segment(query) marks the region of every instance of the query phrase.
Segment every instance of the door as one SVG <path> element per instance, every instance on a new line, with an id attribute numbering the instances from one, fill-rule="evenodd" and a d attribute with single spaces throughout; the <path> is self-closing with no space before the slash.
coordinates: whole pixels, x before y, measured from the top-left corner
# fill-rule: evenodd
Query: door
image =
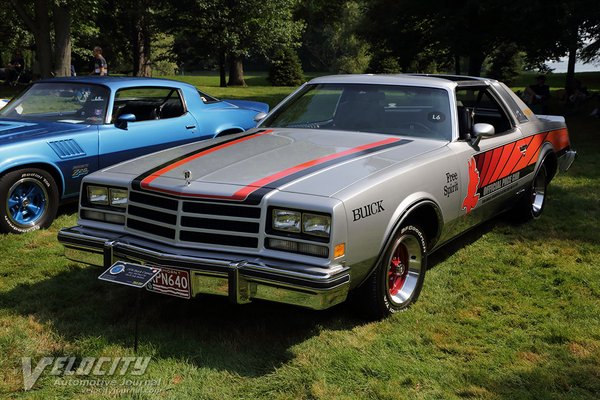
<path id="1" fill-rule="evenodd" d="M 524 138 L 512 117 L 492 90 L 487 86 L 459 88 L 456 93 L 459 114 L 467 112 L 472 118 L 472 124 L 485 123 L 494 125 L 494 135 L 482 138 L 476 147 L 468 140 L 457 140 L 450 145 L 456 156 L 459 167 L 461 196 L 459 215 L 470 226 L 487 219 L 509 206 L 516 197 L 522 184 L 522 178 L 528 174 L 526 162 L 528 139 Z M 460 129 L 470 129 L 467 124 Z"/>
<path id="2" fill-rule="evenodd" d="M 203 139 L 200 135 L 196 120 L 186 109 L 180 92 L 177 88 L 159 87 L 138 87 L 118 90 L 115 96 L 112 111 L 111 124 L 102 125 L 99 134 L 99 163 L 101 168 L 129 159 L 167 148 Z M 119 117 L 128 114 L 132 114 L 136 117 L 134 122 L 128 122 L 126 127 L 117 127 L 115 123 Z"/>

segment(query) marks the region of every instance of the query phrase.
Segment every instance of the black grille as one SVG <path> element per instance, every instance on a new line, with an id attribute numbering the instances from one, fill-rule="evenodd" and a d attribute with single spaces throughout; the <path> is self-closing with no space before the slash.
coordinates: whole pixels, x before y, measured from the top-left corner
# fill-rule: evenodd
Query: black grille
<path id="1" fill-rule="evenodd" d="M 165 227 L 129 218 L 127 220 L 127 226 L 132 229 L 162 237 L 171 239 L 175 239 L 175 229 L 165 228 Z"/>
<path id="2" fill-rule="evenodd" d="M 210 244 L 214 244 L 230 246 L 252 248 L 256 248 L 258 244 L 258 238 L 254 237 L 249 237 L 226 235 L 202 232 L 197 232 L 181 231 L 180 236 L 182 241 L 201 243 Z"/>
<path id="3" fill-rule="evenodd" d="M 214 215 L 247 218 L 254 218 L 256 219 L 260 218 L 260 208 L 241 206 L 220 204 L 216 204 L 192 202 L 185 201 L 183 205 L 183 211 L 196 214 Z"/>
<path id="4" fill-rule="evenodd" d="M 219 230 L 235 232 L 255 233 L 259 233 L 259 222 L 253 222 L 225 220 L 191 217 L 182 217 L 181 223 L 182 227 L 189 227 L 207 229 Z"/>
<path id="5" fill-rule="evenodd" d="M 132 205 L 129 205 L 128 212 L 129 216 L 135 216 L 144 218 L 155 221 L 166 223 L 174 226 L 177 222 L 177 216 L 174 214 L 170 214 L 158 211 L 140 207 Z"/>
<path id="6" fill-rule="evenodd" d="M 131 192 L 128 199 L 132 202 L 144 204 L 148 205 L 152 205 L 159 208 L 163 208 L 167 210 L 177 211 L 178 207 L 178 201 L 176 200 L 158 196 L 154 196 L 140 193 L 136 192 Z"/>
<path id="7" fill-rule="evenodd" d="M 141 235 L 148 234 L 170 239 L 174 242 L 193 245 L 198 244 L 218 245 L 234 247 L 257 248 L 260 226 L 261 208 L 254 206 L 231 204 L 222 204 L 214 202 L 153 195 L 132 191 L 129 198 L 130 202 L 127 209 L 127 229 Z M 181 209 L 181 215 L 178 220 L 177 210 Z"/>

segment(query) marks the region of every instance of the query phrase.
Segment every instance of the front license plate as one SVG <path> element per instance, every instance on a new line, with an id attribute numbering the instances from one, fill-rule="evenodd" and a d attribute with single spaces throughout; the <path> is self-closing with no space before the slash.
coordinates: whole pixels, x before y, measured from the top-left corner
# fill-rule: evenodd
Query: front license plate
<path id="1" fill-rule="evenodd" d="M 156 276 L 147 286 L 147 290 L 158 293 L 170 295 L 183 298 L 190 299 L 191 295 L 189 272 L 186 270 L 180 270 L 165 268 L 160 268 L 160 272 Z"/>

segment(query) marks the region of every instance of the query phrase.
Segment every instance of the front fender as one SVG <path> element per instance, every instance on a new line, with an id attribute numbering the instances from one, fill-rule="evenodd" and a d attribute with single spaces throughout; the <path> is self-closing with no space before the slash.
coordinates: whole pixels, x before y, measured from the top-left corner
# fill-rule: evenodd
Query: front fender
<path id="1" fill-rule="evenodd" d="M 383 258 L 387 248 L 390 243 L 406 221 L 409 221 L 414 212 L 424 206 L 432 207 L 437 217 L 437 233 L 435 238 L 427 238 L 429 243 L 434 243 L 439 238 L 443 224 L 443 217 L 440 209 L 430 194 L 423 192 L 417 192 L 406 197 L 398 206 L 394 212 L 386 229 L 385 234 L 375 261 L 366 274 L 360 281 L 359 286 L 369 278 Z"/>
<path id="2" fill-rule="evenodd" d="M 31 167 L 42 168 L 49 171 L 55 177 L 59 177 L 60 179 L 59 183 L 61 190 L 61 199 L 63 196 L 66 183 L 62 172 L 58 165 L 52 160 L 48 158 L 37 156 L 39 157 L 14 157 L 0 162 L 0 175 L 4 175 L 6 172 L 23 168 Z"/>

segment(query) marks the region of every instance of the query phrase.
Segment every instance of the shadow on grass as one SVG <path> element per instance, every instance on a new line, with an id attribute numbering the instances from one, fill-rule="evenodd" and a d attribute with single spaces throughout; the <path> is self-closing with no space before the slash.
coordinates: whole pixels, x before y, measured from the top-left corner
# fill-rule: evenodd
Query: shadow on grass
<path id="1" fill-rule="evenodd" d="M 437 265 L 444 262 L 446 260 L 461 249 L 466 247 L 475 242 L 488 232 L 492 231 L 500 224 L 502 224 L 505 217 L 499 216 L 491 220 L 485 222 L 467 231 L 456 238 L 445 244 L 434 252 L 428 255 L 428 269 L 432 269 Z"/>
<path id="2" fill-rule="evenodd" d="M 73 200 L 68 202 L 64 204 L 60 205 L 57 211 L 57 217 L 60 216 L 65 215 L 76 214 L 78 210 L 78 203 L 77 198 Z"/>
<path id="3" fill-rule="evenodd" d="M 244 376 L 258 376 L 272 372 L 279 366 L 293 358 L 292 347 L 319 333 L 322 329 L 345 330 L 365 322 L 356 318 L 349 306 L 343 305 L 320 312 L 289 306 L 257 301 L 243 306 L 232 305 L 224 297 L 208 296 L 187 300 L 152 294 L 143 289 L 139 328 L 140 336 L 140 354 L 164 359 L 173 358 L 205 368 L 228 371 Z M 32 284 L 22 284 L 7 292 L 0 294 L 0 309 L 26 317 L 31 316 L 42 323 L 49 323 L 57 334 L 73 344 L 80 354 L 68 354 L 81 357 L 102 354 L 105 347 L 116 345 L 133 349 L 137 290 L 105 283 L 96 279 L 103 269 L 68 264 L 68 271 Z"/>
<path id="4" fill-rule="evenodd" d="M 201 296 L 196 299 L 186 300 L 151 293 L 143 290 L 139 329 L 140 353 L 162 359 L 175 359 L 205 368 L 227 371 L 244 376 L 255 377 L 270 373 L 295 357 L 293 347 L 317 335 L 323 330 L 348 330 L 368 322 L 358 317 L 350 301 L 324 311 L 314 311 L 286 305 L 258 301 L 245 305 L 231 305 L 226 298 L 214 296 Z M 49 324 L 56 333 L 74 345 L 77 353 L 68 355 L 84 357 L 103 353 L 104 348 L 116 345 L 128 348 L 133 351 L 137 290 L 106 283 L 96 279 L 103 269 L 89 266 L 83 267 L 74 263 L 67 263 L 64 272 L 44 280 L 29 284 L 21 284 L 9 291 L 0 294 L 0 309 L 26 317 L 32 316 L 40 322 Z M 458 249 L 471 243 L 493 228 L 493 224 L 484 224 L 437 251 L 431 265 L 435 266 Z M 61 206 L 61 212 L 68 213 L 74 210 L 72 205 Z"/>
<path id="5" fill-rule="evenodd" d="M 598 368 L 597 363 L 593 356 L 578 358 L 572 356 L 562 357 L 558 352 L 552 355 L 553 360 L 560 359 L 560 361 L 552 361 L 546 364 L 509 374 L 503 374 L 502 378 L 494 382 L 485 382 L 482 386 L 488 386 L 488 390 L 494 394 L 496 398 L 509 400 L 516 399 L 598 399 L 597 395 L 600 391 L 600 382 L 597 372 Z"/>

